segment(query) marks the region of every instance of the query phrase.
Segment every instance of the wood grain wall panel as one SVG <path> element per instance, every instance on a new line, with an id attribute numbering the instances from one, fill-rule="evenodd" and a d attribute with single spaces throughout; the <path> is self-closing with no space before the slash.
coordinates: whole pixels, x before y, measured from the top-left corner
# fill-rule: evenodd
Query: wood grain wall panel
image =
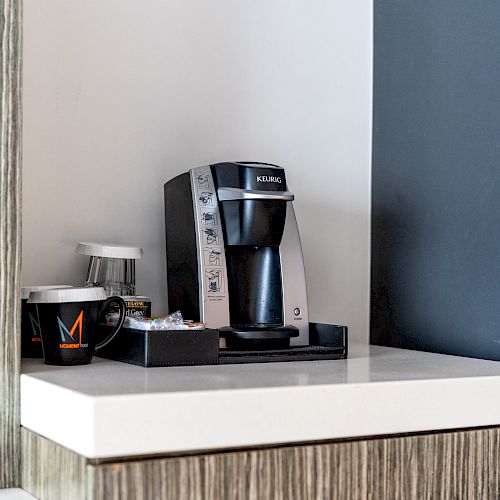
<path id="1" fill-rule="evenodd" d="M 170 458 L 94 466 L 94 498 L 98 500 L 123 498 L 128 494 L 130 498 L 143 499 L 163 498 L 168 499 L 222 499 L 226 498 L 252 500 L 268 499 L 279 500 L 297 500 L 335 498 L 366 498 L 366 442 L 329 445 L 303 446 L 243 452 L 238 452 L 178 458 Z"/>
<path id="2" fill-rule="evenodd" d="M 20 438 L 19 433 L 19 383 L 20 361 L 19 332 L 20 324 L 20 279 L 21 227 L 21 5 L 20 0 L 0 0 L 0 489 L 19 485 Z"/>
<path id="3" fill-rule="evenodd" d="M 115 500 L 131 498 L 138 500 L 162 499 L 169 500 L 322 500 L 327 499 L 376 500 L 497 500 L 500 496 L 499 474 L 500 462 L 500 428 L 392 437 L 346 442 L 338 442 L 178 457 L 169 457 L 96 464 L 77 459 L 73 454 L 27 431 L 23 431 L 23 453 L 27 454 L 27 462 L 23 467 L 23 487 L 43 500 L 55 498 L 102 500 Z M 55 477 L 49 470 L 59 470 L 59 463 L 63 467 L 60 473 L 86 484 L 63 495 L 59 492 L 65 487 L 60 476 Z M 71 475 L 71 466 L 79 473 Z"/>
<path id="4" fill-rule="evenodd" d="M 36 497 L 41 499 L 60 500 L 78 500 L 87 498 L 87 478 L 88 468 L 86 459 L 69 450 L 60 446 L 53 442 L 23 428 L 21 433 L 22 451 L 22 474 L 21 481 L 22 487 Z"/>
<path id="5" fill-rule="evenodd" d="M 405 499 L 500 499 L 499 467 L 500 463 L 500 429 L 491 429 L 410 436 L 399 438 L 376 439 L 368 441 L 368 454 L 370 461 L 368 472 L 369 498 L 375 500 L 379 498 L 396 500 Z"/>

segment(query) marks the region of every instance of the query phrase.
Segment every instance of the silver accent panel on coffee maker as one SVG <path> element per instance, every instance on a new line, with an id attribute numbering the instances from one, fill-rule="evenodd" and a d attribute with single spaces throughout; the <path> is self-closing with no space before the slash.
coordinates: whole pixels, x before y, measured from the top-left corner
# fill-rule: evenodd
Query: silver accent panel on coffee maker
<path id="1" fill-rule="evenodd" d="M 225 187 L 217 189 L 217 194 L 220 201 L 241 200 L 263 200 L 286 201 L 293 201 L 295 196 L 291 193 L 286 191 L 277 191 L 275 192 L 271 191 L 251 190 L 229 187 Z"/>
<path id="2" fill-rule="evenodd" d="M 223 231 L 215 188 L 210 165 L 191 169 L 190 173 L 198 257 L 199 298 L 200 306 L 200 321 L 207 323 L 208 328 L 216 328 L 226 326 L 230 324 L 227 272 L 224 245 Z"/>
<path id="3" fill-rule="evenodd" d="M 291 339 L 290 346 L 301 346 L 309 344 L 309 321 L 305 271 L 303 259 L 301 243 L 296 219 L 292 203 L 287 203 L 287 210 L 284 230 L 280 247 L 280 252 L 284 309 L 284 323 L 295 326 L 299 329 L 299 336 Z"/>

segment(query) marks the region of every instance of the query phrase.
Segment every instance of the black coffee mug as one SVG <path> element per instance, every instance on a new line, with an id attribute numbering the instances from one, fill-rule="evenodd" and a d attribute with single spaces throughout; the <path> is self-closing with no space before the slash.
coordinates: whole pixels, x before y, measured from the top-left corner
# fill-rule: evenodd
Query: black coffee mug
<path id="1" fill-rule="evenodd" d="M 28 299 L 31 292 L 57 288 L 71 288 L 71 285 L 45 285 L 43 286 L 26 286 L 21 288 L 21 356 L 24 358 L 43 358 L 43 353 L 41 339 L 39 329 L 39 320 L 35 304 L 28 304 Z"/>
<path id="2" fill-rule="evenodd" d="M 30 293 L 28 304 L 35 304 L 37 310 L 45 364 L 62 365 L 81 365 L 90 363 L 95 352 L 109 344 L 121 328 L 125 320 L 126 308 L 123 298 L 116 296 L 108 298 L 103 288 L 97 287 L 82 288 L 53 289 Z M 103 341 L 97 342 L 97 338 L 99 334 L 99 325 L 102 321 L 106 311 L 111 304 L 117 304 L 119 308 L 119 318 L 117 323 Z"/>

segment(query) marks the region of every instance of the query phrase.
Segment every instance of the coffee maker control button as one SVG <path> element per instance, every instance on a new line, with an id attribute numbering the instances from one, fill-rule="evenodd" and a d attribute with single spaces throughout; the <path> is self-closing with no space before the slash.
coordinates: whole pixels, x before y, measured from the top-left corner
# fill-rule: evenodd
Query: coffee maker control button
<path id="1" fill-rule="evenodd" d="M 299 309 L 298 307 L 294 309 L 294 316 L 298 317 L 299 315 L 300 317 L 301 312 L 300 307 Z"/>

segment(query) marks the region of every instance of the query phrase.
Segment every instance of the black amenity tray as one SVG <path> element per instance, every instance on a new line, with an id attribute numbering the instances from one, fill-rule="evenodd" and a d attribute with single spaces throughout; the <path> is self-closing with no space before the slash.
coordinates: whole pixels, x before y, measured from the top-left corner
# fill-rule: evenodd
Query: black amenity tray
<path id="1" fill-rule="evenodd" d="M 348 330 L 346 326 L 333 325 L 318 323 L 310 323 L 310 337 L 311 345 L 302 347 L 292 347 L 270 350 L 238 350 L 223 348 L 219 348 L 220 339 L 219 330 L 215 329 L 195 330 L 169 330 L 147 331 L 123 328 L 109 344 L 97 354 L 97 356 L 147 367 L 229 364 L 296 361 L 330 360 L 347 358 L 347 336 Z"/>

